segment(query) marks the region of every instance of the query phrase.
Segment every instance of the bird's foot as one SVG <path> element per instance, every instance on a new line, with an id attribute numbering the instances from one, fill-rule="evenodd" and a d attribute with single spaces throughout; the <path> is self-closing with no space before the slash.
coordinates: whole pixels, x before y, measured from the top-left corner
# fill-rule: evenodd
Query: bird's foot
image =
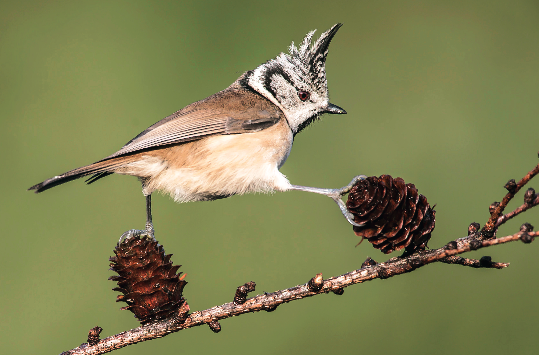
<path id="1" fill-rule="evenodd" d="M 329 197 L 335 201 L 339 207 L 343 215 L 351 225 L 359 227 L 364 226 L 355 222 L 353 214 L 349 212 L 347 208 L 345 203 L 341 199 L 344 195 L 348 194 L 354 185 L 356 185 L 358 181 L 366 179 L 366 175 L 359 175 L 354 177 L 351 182 L 347 185 L 341 188 L 337 189 L 325 189 L 293 185 L 292 186 L 293 190 L 312 192 L 325 195 Z"/>
<path id="2" fill-rule="evenodd" d="M 154 239 L 155 241 L 153 225 L 151 223 L 147 223 L 146 225 L 146 229 L 145 230 L 141 230 L 133 229 L 127 231 L 122 234 L 119 240 L 119 244 L 120 244 L 134 237 L 146 237 L 150 239 Z"/>
<path id="3" fill-rule="evenodd" d="M 340 209 L 343 215 L 351 225 L 359 227 L 364 226 L 361 224 L 359 224 L 354 221 L 354 217 L 352 213 L 347 209 L 346 205 L 341 198 L 345 195 L 349 193 L 353 186 L 357 184 L 358 181 L 366 179 L 366 175 L 359 175 L 354 177 L 351 182 L 347 185 L 339 189 L 332 189 L 332 192 L 326 196 L 332 198 L 336 202 Z"/>

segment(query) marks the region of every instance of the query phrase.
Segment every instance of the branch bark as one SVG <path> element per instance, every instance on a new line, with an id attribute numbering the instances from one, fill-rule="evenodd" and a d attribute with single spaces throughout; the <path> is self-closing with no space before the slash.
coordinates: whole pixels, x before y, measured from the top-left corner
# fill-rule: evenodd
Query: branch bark
<path id="1" fill-rule="evenodd" d="M 316 282 L 310 282 L 290 288 L 258 296 L 248 299 L 242 304 L 231 302 L 205 310 L 194 312 L 186 318 L 177 316 L 158 322 L 146 325 L 103 339 L 93 346 L 86 343 L 72 350 L 62 353 L 63 355 L 86 354 L 101 354 L 144 341 L 162 337 L 186 329 L 206 324 L 215 327 L 216 321 L 247 313 L 275 310 L 279 305 L 304 298 L 331 292 L 341 295 L 344 288 L 355 284 L 376 279 L 384 279 L 410 272 L 423 266 L 438 261 L 448 263 L 449 258 L 469 251 L 520 240 L 524 235 L 532 239 L 539 235 L 539 232 L 520 232 L 501 238 L 479 241 L 475 235 L 457 239 L 457 249 L 451 249 L 454 245 L 450 243 L 442 248 L 419 252 L 406 257 L 398 257 L 392 258 L 385 262 L 367 266 L 342 275 L 323 280 L 318 290 L 309 285 Z M 466 266 L 503 268 L 509 265 L 505 263 L 494 263 L 490 264 L 479 261 Z"/>

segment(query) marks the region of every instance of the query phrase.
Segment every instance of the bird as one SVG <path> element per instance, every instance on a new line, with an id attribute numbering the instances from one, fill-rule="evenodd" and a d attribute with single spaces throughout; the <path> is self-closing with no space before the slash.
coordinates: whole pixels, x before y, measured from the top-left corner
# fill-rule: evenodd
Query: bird
<path id="1" fill-rule="evenodd" d="M 144 230 L 131 229 L 121 235 L 120 241 L 137 236 L 155 238 L 151 209 L 151 195 L 157 191 L 169 195 L 177 202 L 209 201 L 247 193 L 297 190 L 323 194 L 334 200 L 349 223 L 355 226 L 354 218 L 341 199 L 357 181 L 364 179 L 363 175 L 356 176 L 348 185 L 338 189 L 325 189 L 291 184 L 285 175 L 279 171 L 289 156 L 295 136 L 324 114 L 347 114 L 344 109 L 329 102 L 325 65 L 330 43 L 343 24 L 337 23 L 324 33 L 313 43 L 313 37 L 316 30 L 308 32 L 298 47 L 293 42 L 289 47 L 289 53 L 281 53 L 276 57 L 243 74 L 227 88 L 204 99 L 191 104 L 152 125 L 129 141 L 117 152 L 92 164 L 77 168 L 48 179 L 27 189 L 39 193 L 64 183 L 90 175 L 86 182 L 90 184 L 114 173 L 138 177 L 142 185 L 142 192 L 146 199 L 146 224 Z"/>

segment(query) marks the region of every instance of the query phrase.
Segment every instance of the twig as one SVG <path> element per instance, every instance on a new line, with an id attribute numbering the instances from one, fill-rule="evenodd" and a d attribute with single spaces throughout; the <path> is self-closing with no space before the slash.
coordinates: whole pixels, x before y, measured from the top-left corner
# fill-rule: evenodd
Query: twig
<path id="1" fill-rule="evenodd" d="M 478 260 L 474 259 L 465 258 L 458 256 L 451 256 L 438 260 L 441 262 L 448 264 L 454 264 L 476 268 L 491 268 L 502 269 L 509 266 L 509 263 L 493 262 L 489 259 L 487 259 L 491 257 L 484 257 Z"/>
<path id="2" fill-rule="evenodd" d="M 539 205 L 539 194 L 536 198 L 531 201 L 531 203 L 525 203 L 520 206 L 513 211 L 502 216 L 500 216 L 496 222 L 495 226 L 496 228 L 500 226 L 509 220 L 524 212 L 533 207 Z"/>
<path id="3" fill-rule="evenodd" d="M 287 289 L 261 295 L 248 299 L 242 304 L 231 302 L 205 310 L 192 313 L 186 318 L 174 317 L 161 321 L 142 326 L 101 340 L 95 345 L 91 346 L 86 343 L 77 348 L 61 354 L 101 354 L 133 344 L 152 339 L 163 337 L 171 333 L 205 324 L 209 324 L 212 330 L 217 328 L 218 320 L 253 312 L 265 311 L 271 311 L 281 304 L 308 297 L 331 292 L 341 294 L 344 287 L 376 279 L 385 279 L 412 271 L 427 264 L 469 251 L 514 241 L 525 235 L 532 239 L 537 236 L 539 232 L 521 232 L 502 238 L 479 241 L 473 235 L 458 240 L 456 249 L 447 249 L 447 246 L 437 249 L 419 252 L 403 258 L 397 257 L 390 259 L 386 262 L 373 265 L 368 265 L 360 269 L 335 277 L 320 281 L 321 274 L 314 277 L 314 281 Z M 505 267 L 509 264 L 499 264 Z M 311 286 L 314 282 L 316 287 Z"/>
<path id="4" fill-rule="evenodd" d="M 539 232 L 521 232 L 508 236 L 499 238 L 480 241 L 471 237 L 467 237 L 462 239 L 467 239 L 464 244 L 456 249 L 446 249 L 440 254 L 433 255 L 426 258 L 425 263 L 429 263 L 443 258 L 448 257 L 470 251 L 495 245 L 503 244 L 508 242 L 515 241 L 520 239 L 524 236 L 528 236 L 532 238 L 536 237 L 539 233 Z M 443 249 L 442 247 L 436 251 Z"/>
<path id="5" fill-rule="evenodd" d="M 530 181 L 533 177 L 539 173 L 539 163 L 537 166 L 522 178 L 519 182 L 515 184 L 514 180 L 510 180 L 505 186 L 509 191 L 506 195 L 501 202 L 494 210 L 491 214 L 491 216 L 483 228 L 481 235 L 482 238 L 488 239 L 493 237 L 496 227 L 497 222 L 505 208 L 519 190 Z"/>

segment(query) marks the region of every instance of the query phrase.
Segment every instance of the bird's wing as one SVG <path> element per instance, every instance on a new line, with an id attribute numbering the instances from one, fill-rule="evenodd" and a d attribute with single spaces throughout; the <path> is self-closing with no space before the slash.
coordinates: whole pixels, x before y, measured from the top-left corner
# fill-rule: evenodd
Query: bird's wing
<path id="1" fill-rule="evenodd" d="M 201 101 L 194 103 L 154 124 L 131 140 L 117 152 L 112 155 L 93 164 L 78 168 L 46 180 L 29 188 L 37 193 L 69 181 L 88 175 L 94 175 L 86 182 L 91 183 L 101 178 L 111 174 L 110 167 L 121 163 L 114 160 L 116 158 L 147 150 L 155 149 L 164 146 L 198 140 L 212 135 L 225 134 L 234 134 L 256 132 L 272 126 L 284 118 L 283 112 L 266 99 L 255 93 L 236 87 L 232 86 Z"/>
<path id="2" fill-rule="evenodd" d="M 130 141 L 120 150 L 103 160 L 107 160 L 121 156 L 158 147 L 198 140 L 208 136 L 222 134 L 234 134 L 256 132 L 272 126 L 278 122 L 283 116 L 281 111 L 265 104 L 247 105 L 237 105 L 233 108 L 214 105 L 210 103 L 204 103 L 183 109 L 167 117 L 148 128 Z"/>

